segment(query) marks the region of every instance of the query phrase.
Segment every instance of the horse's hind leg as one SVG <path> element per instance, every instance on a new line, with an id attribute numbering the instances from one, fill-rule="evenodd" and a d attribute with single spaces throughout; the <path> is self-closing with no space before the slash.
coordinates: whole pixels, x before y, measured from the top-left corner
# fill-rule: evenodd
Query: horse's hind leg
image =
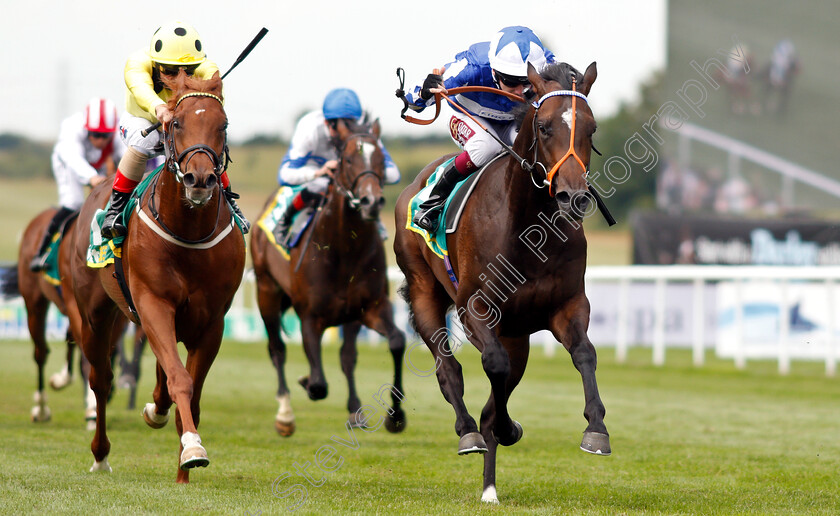
<path id="1" fill-rule="evenodd" d="M 111 346 L 110 331 L 94 332 L 90 324 L 84 323 L 82 330 L 82 345 L 84 353 L 90 364 L 89 384 L 94 393 L 96 400 L 96 417 L 95 432 L 92 440 L 91 449 L 95 459 L 95 464 L 91 467 L 90 472 L 101 471 L 111 472 L 111 468 L 107 460 L 110 450 L 110 443 L 107 437 L 106 428 L 106 416 L 107 398 L 112 387 L 113 375 L 111 364 Z M 113 325 L 116 313 L 109 317 L 93 315 L 98 320 L 97 328 L 106 328 L 110 329 Z"/>
<path id="2" fill-rule="evenodd" d="M 574 365 L 581 375 L 583 384 L 585 400 L 584 416 L 588 422 L 581 444 L 581 450 L 600 455 L 609 455 L 611 451 L 607 429 L 604 423 L 605 409 L 599 394 L 595 373 L 597 362 L 596 351 L 585 332 L 589 321 L 589 302 L 582 292 L 578 296 L 566 304 L 551 320 L 551 331 L 570 353 Z"/>
<path id="3" fill-rule="evenodd" d="M 34 298 L 24 297 L 27 313 L 27 321 L 29 332 L 34 344 L 34 351 L 33 356 L 38 369 L 38 375 L 37 390 L 34 396 L 35 405 L 31 408 L 31 421 L 36 422 L 45 422 L 51 420 L 51 414 L 47 404 L 47 398 L 44 383 L 44 367 L 49 353 L 49 349 L 46 339 L 45 330 L 47 313 L 49 306 L 49 300 L 39 292 Z"/>
<path id="4" fill-rule="evenodd" d="M 120 355 L 121 369 L 121 376 L 119 382 L 120 386 L 129 388 L 129 399 L 127 407 L 130 411 L 136 407 L 136 400 L 137 386 L 140 375 L 140 364 L 144 347 L 146 343 L 146 337 L 140 326 L 135 326 L 135 332 L 133 340 L 133 353 L 130 361 L 122 351 Z"/>
<path id="5" fill-rule="evenodd" d="M 453 407 L 456 417 L 455 430 L 459 437 L 458 454 L 483 453 L 487 451 L 486 444 L 473 417 L 469 413 L 463 400 L 464 384 L 461 365 L 454 357 L 448 343 L 449 332 L 446 325 L 445 313 L 451 302 L 443 288 L 434 280 L 429 270 L 428 275 L 412 275 L 408 286 L 408 299 L 412 308 L 414 328 L 432 352 L 435 359 L 435 371 L 440 389 L 444 397 Z M 410 346 L 409 351 L 409 366 L 417 376 L 429 376 L 433 371 L 417 371 L 411 361 Z"/>
<path id="6" fill-rule="evenodd" d="M 340 350 L 340 362 L 342 370 L 347 380 L 348 388 L 348 394 L 347 409 L 349 413 L 348 421 L 352 427 L 359 427 L 364 426 L 365 421 L 362 415 L 358 413 L 361 403 L 357 393 L 354 376 L 354 371 L 356 366 L 358 353 L 357 348 L 357 337 L 361 327 L 361 323 L 350 323 L 342 326 L 343 339 L 343 343 Z"/>
<path id="7" fill-rule="evenodd" d="M 377 400 L 387 411 L 388 417 L 385 421 L 385 428 L 392 433 L 400 432 L 406 428 L 406 417 L 401 405 L 403 399 L 402 372 L 403 361 L 405 350 L 405 336 L 396 326 L 393 321 L 393 310 L 390 302 L 385 296 L 378 305 L 378 309 L 369 310 L 365 312 L 366 316 L 365 322 L 367 326 L 388 339 L 389 347 L 394 363 L 394 376 L 393 383 L 390 387 L 392 407 L 385 406 L 381 397 L 382 389 L 377 395 Z"/>
<path id="8" fill-rule="evenodd" d="M 66 361 L 62 369 L 58 372 L 51 375 L 49 381 L 50 387 L 55 390 L 61 390 L 68 386 L 72 382 L 73 376 L 73 363 L 74 353 L 77 345 L 73 337 L 71 329 L 68 327 L 65 337 L 66 347 Z"/>
<path id="9" fill-rule="evenodd" d="M 257 296 L 259 309 L 268 337 L 268 352 L 278 378 L 278 386 L 276 397 L 278 404 L 278 411 L 275 417 L 275 429 L 281 436 L 286 437 L 292 436 L 296 428 L 294 415 L 291 404 L 290 393 L 285 377 L 286 347 L 281 334 L 283 313 L 289 308 L 291 301 L 289 297 L 282 293 L 278 293 L 275 286 L 264 286 L 262 281 L 258 280 L 258 291 Z"/>
<path id="10" fill-rule="evenodd" d="M 481 419 L 481 432 L 487 444 L 488 450 L 484 457 L 484 476 L 483 489 L 481 501 L 489 503 L 498 503 L 495 472 L 498 443 L 493 432 L 496 417 L 495 400 L 492 392 L 482 412 Z M 525 373 L 529 352 L 529 340 L 527 336 L 519 339 L 501 339 L 510 357 L 510 373 L 506 381 L 505 396 L 507 400 Z"/>

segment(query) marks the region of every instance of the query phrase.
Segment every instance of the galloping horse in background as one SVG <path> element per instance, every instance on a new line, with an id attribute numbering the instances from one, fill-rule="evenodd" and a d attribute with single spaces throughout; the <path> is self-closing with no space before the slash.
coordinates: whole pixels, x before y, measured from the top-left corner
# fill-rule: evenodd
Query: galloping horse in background
<path id="1" fill-rule="evenodd" d="M 332 326 L 342 325 L 344 341 L 340 352 L 342 369 L 348 381 L 348 421 L 355 427 L 365 423 L 357 411 L 362 407 L 355 388 L 354 371 L 357 357 L 356 338 L 362 324 L 387 338 L 394 363 L 394 378 L 391 392 L 392 406 L 387 408 L 386 429 L 399 433 L 405 426 L 405 415 L 400 406 L 402 399 L 402 361 L 406 338 L 394 325 L 392 307 L 389 299 L 384 248 L 377 227 L 379 211 L 383 204 L 384 158 L 379 143 L 379 121 L 350 128 L 340 124 L 337 146 L 339 166 L 321 209 L 302 237 L 306 244 L 292 248 L 287 260 L 261 230 L 253 232 L 251 249 L 258 290 L 258 306 L 269 337 L 269 353 L 278 375 L 278 412 L 274 425 L 282 436 L 292 436 L 295 426 L 284 370 L 286 348 L 280 334 L 282 314 L 292 305 L 300 319 L 303 344 L 310 367 L 310 375 L 300 380 L 312 401 L 326 398 L 328 390 L 321 362 L 321 341 L 324 330 Z"/>
<path id="2" fill-rule="evenodd" d="M 460 454 L 485 452 L 483 501 L 496 503 L 495 470 L 497 444 L 512 445 L 523 436 L 522 427 L 509 416 L 506 403 L 524 373 L 529 353 L 529 335 L 546 328 L 565 346 L 582 377 L 585 399 L 584 415 L 588 422 L 580 448 L 587 452 L 609 455 L 609 438 L 603 420 L 605 413 L 595 379 L 596 353 L 586 334 L 589 321 L 589 304 L 583 288 L 586 265 L 586 242 L 581 220 L 592 206 L 586 178 L 596 123 L 585 99 L 598 73 L 593 62 L 583 75 L 565 63 L 548 66 L 540 75 L 530 64 L 528 76 L 539 101 L 528 107 L 512 150 L 524 160 L 506 156 L 493 162 L 480 179 L 462 213 L 457 231 L 449 236 L 446 246 L 459 287 L 450 279 L 444 264 L 425 244 L 424 238 L 404 227 L 410 199 L 424 186 L 428 177 L 445 158 L 438 159 L 424 169 L 398 199 L 396 210 L 397 231 L 394 245 L 397 261 L 407 280 L 401 292 L 410 304 L 414 327 L 435 356 L 437 378 L 444 397 L 455 409 Z M 482 412 L 480 432 L 463 402 L 464 384 L 460 365 L 452 354 L 447 337 L 445 313 L 454 304 L 469 339 L 478 349 L 493 391 Z"/>
<path id="3" fill-rule="evenodd" d="M 41 212 L 29 223 L 22 236 L 17 263 L 14 269 L 10 269 L 2 280 L 3 292 L 6 296 L 22 296 L 27 313 L 27 323 L 30 335 L 35 347 L 34 358 L 38 368 L 38 388 L 34 397 L 36 405 L 32 407 L 31 416 L 33 422 L 45 422 L 50 420 L 51 416 L 45 391 L 44 367 L 50 350 L 46 338 L 47 313 L 51 302 L 63 315 L 67 315 L 66 295 L 72 297 L 72 291 L 64 290 L 49 280 L 44 273 L 30 271 L 29 264 L 37 252 L 43 235 L 56 211 L 54 207 Z M 126 325 L 116 326 L 113 339 L 123 367 L 123 380 L 131 385 L 132 397 L 136 391 L 136 382 L 139 375 L 140 354 L 136 350 L 137 343 L 142 343 L 143 333 L 136 334 L 135 354 L 130 362 L 123 356 L 122 335 L 121 331 Z M 69 326 L 65 338 L 67 346 L 65 365 L 62 370 L 50 376 L 49 385 L 55 390 L 61 390 L 69 385 L 73 378 L 73 360 L 76 343 Z M 90 388 L 86 386 L 85 417 L 91 430 L 96 418 L 95 398 Z M 65 235 L 72 231 L 77 218 L 71 215 L 61 229 Z M 82 354 L 81 359 L 82 376 L 86 382 L 88 365 Z M 69 273 L 67 263 L 59 263 L 59 275 L 65 275 Z M 65 247 L 68 239 L 63 238 L 59 247 Z"/>
<path id="4" fill-rule="evenodd" d="M 91 194 L 82 209 L 75 233 L 72 254 L 72 280 L 62 284 L 74 291 L 80 317 L 71 318 L 71 326 L 91 364 L 90 384 L 96 394 L 98 417 L 91 448 L 96 461 L 90 471 L 110 471 L 107 457 L 111 447 L 106 434 L 105 403 L 113 376 L 109 356 L 109 332 L 123 314 L 141 323 L 157 361 L 157 381 L 153 401 L 142 412 L 147 425 L 159 429 L 167 423 L 171 404 L 176 403 L 176 427 L 181 441 L 177 482 L 189 483 L 189 469 L 210 464 L 197 430 L 199 422 L 199 402 L 206 375 L 219 350 L 223 334 L 225 314 L 242 279 L 245 257 L 244 239 L 223 196 L 219 178 L 227 164 L 227 121 L 221 98 L 222 81 L 217 74 L 207 81 L 187 76 L 183 69 L 176 78 L 162 77 L 174 94 L 168 105 L 174 116 L 165 129 L 166 165 L 153 179 L 146 192 L 140 197 L 121 250 L 124 277 L 137 313 L 131 311 L 114 275 L 114 267 L 87 268 L 86 259 L 92 218 L 96 209 L 105 206 L 110 191 L 101 185 Z M 187 350 L 186 367 L 182 364 L 177 347 L 180 340 Z"/>

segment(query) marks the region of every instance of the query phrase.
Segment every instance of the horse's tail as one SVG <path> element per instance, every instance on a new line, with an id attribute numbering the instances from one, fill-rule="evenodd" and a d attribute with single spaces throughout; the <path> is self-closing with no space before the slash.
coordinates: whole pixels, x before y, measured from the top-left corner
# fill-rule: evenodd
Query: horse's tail
<path id="1" fill-rule="evenodd" d="M 415 331 L 417 330 L 416 323 L 415 315 L 410 302 L 410 289 L 408 281 L 404 280 L 398 289 L 398 293 L 405 302 L 409 312 L 409 321 L 410 325 Z"/>
<path id="2" fill-rule="evenodd" d="M 18 270 L 17 266 L 14 265 L 4 269 L 0 273 L 0 294 L 5 299 L 9 299 L 20 295 L 19 285 Z"/>

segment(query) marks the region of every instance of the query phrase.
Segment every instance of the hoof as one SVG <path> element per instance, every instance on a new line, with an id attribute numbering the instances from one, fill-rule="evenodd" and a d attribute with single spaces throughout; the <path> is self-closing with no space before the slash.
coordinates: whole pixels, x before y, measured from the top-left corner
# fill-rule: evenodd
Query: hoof
<path id="1" fill-rule="evenodd" d="M 32 408 L 31 413 L 31 422 L 36 423 L 47 422 L 51 420 L 51 412 L 49 408 L 45 406 L 43 407 L 37 405 Z"/>
<path id="2" fill-rule="evenodd" d="M 347 420 L 351 428 L 366 428 L 368 427 L 367 423 L 369 422 L 365 419 L 361 419 L 358 412 L 351 412 L 348 416 Z"/>
<path id="3" fill-rule="evenodd" d="M 118 378 L 117 384 L 120 389 L 125 389 L 127 390 L 136 387 L 136 380 L 133 375 L 127 374 L 123 374 Z"/>
<path id="4" fill-rule="evenodd" d="M 493 431 L 493 436 L 500 445 L 505 446 L 510 446 L 520 441 L 524 434 L 524 431 L 521 425 L 516 420 L 511 420 L 514 426 L 514 434 L 511 440 L 500 440 Z"/>
<path id="5" fill-rule="evenodd" d="M 491 485 L 484 489 L 484 491 L 481 498 L 481 502 L 492 504 L 499 504 L 496 491 L 495 486 Z"/>
<path id="6" fill-rule="evenodd" d="M 210 462 L 205 449 L 201 444 L 201 440 L 197 433 L 185 432 L 181 437 L 181 441 L 183 449 L 180 458 L 180 469 L 184 471 L 198 467 L 207 467 Z"/>
<path id="7" fill-rule="evenodd" d="M 611 454 L 611 450 L 609 442 L 609 437 L 607 434 L 588 431 L 585 432 L 580 446 L 581 450 L 591 454 L 607 456 Z"/>
<path id="8" fill-rule="evenodd" d="M 483 454 L 488 451 L 486 443 L 481 434 L 477 432 L 472 432 L 467 434 L 466 434 L 460 438 L 459 443 L 458 454 L 463 455 L 473 453 L 479 453 Z"/>
<path id="9" fill-rule="evenodd" d="M 54 373 L 54 374 L 50 376 L 49 383 L 50 387 L 54 390 L 58 391 L 63 389 L 69 385 L 72 381 L 72 376 L 64 372 Z"/>
<path id="10" fill-rule="evenodd" d="M 385 419 L 385 427 L 388 432 L 393 433 L 399 433 L 403 431 L 407 426 L 407 422 L 405 414 L 402 409 L 397 409 Z"/>
<path id="11" fill-rule="evenodd" d="M 322 384 L 311 384 L 308 376 L 304 376 L 299 378 L 298 382 L 307 392 L 308 397 L 312 400 L 321 400 L 327 398 L 328 390 L 326 383 Z"/>
<path id="12" fill-rule="evenodd" d="M 93 466 L 88 470 L 91 472 L 98 472 L 111 473 L 112 469 L 108 463 L 107 456 L 101 461 L 95 461 Z"/>
<path id="13" fill-rule="evenodd" d="M 184 471 L 198 467 L 207 467 L 210 462 L 205 449 L 199 445 L 184 450 L 181 455 L 180 469 Z"/>
<path id="14" fill-rule="evenodd" d="M 168 423 L 169 417 L 169 409 L 165 415 L 157 414 L 155 411 L 156 407 L 154 403 L 147 403 L 142 412 L 144 420 L 149 427 L 156 429 L 162 428 Z"/>
<path id="15" fill-rule="evenodd" d="M 287 423 L 282 422 L 275 420 L 275 428 L 278 434 L 283 437 L 289 437 L 294 434 L 296 427 L 294 421 Z"/>

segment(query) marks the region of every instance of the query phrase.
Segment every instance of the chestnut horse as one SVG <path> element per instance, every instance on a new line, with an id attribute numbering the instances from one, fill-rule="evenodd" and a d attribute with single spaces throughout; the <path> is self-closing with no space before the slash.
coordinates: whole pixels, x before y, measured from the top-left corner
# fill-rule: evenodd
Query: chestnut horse
<path id="1" fill-rule="evenodd" d="M 435 357 L 437 379 L 445 399 L 453 406 L 456 417 L 455 429 L 460 438 L 458 453 L 485 452 L 483 501 L 496 503 L 495 470 L 497 444 L 512 445 L 523 436 L 522 427 L 509 416 L 506 402 L 524 374 L 529 352 L 529 335 L 546 328 L 565 346 L 582 377 L 585 400 L 584 415 L 588 422 L 581 446 L 584 451 L 606 455 L 610 452 L 608 435 L 603 420 L 605 413 L 595 379 L 596 353 L 586 334 L 589 321 L 589 303 L 584 291 L 586 241 L 580 221 L 591 207 L 586 178 L 596 123 L 585 99 L 598 73 L 593 62 L 582 75 L 564 62 L 547 67 L 541 74 L 530 66 L 528 76 L 539 101 L 528 107 L 512 150 L 524 160 L 505 155 L 485 170 L 461 216 L 458 231 L 448 236 L 447 249 L 459 286 L 449 279 L 445 265 L 427 246 L 421 236 L 404 227 L 410 199 L 424 186 L 428 177 L 445 158 L 438 159 L 424 169 L 398 199 L 396 209 L 397 231 L 394 244 L 397 261 L 407 280 L 401 291 L 411 307 L 413 325 Z M 480 433 L 463 400 L 464 386 L 461 367 L 448 346 L 445 313 L 454 304 L 469 340 L 477 347 L 493 392 L 481 413 Z"/>
<path id="2" fill-rule="evenodd" d="M 14 277 L 3 277 L 3 291 L 7 296 L 20 295 L 23 299 L 27 314 L 27 324 L 34 347 L 34 359 L 38 368 L 38 388 L 34 397 L 36 405 L 32 407 L 31 416 L 33 422 L 49 421 L 51 416 L 45 391 L 44 367 L 50 350 L 46 338 L 47 313 L 51 302 L 65 317 L 67 313 L 66 296 L 73 296 L 72 292 L 61 288 L 49 281 L 44 273 L 30 271 L 29 264 L 37 252 L 44 233 L 57 210 L 49 208 L 36 215 L 23 232 L 17 263 L 14 269 L 10 269 L 9 274 L 14 273 Z M 132 390 L 131 397 L 136 391 L 136 381 L 139 374 L 140 354 L 135 351 L 133 359 L 129 361 L 123 355 L 122 332 L 125 326 L 124 321 L 122 325 L 118 325 L 113 336 L 116 350 L 123 365 L 123 377 Z M 67 346 L 66 361 L 61 371 L 50 376 L 48 385 L 55 390 L 60 390 L 71 384 L 73 377 L 73 359 L 76 343 L 68 326 L 65 338 Z M 96 414 L 95 399 L 91 390 L 86 386 L 85 415 L 90 431 L 95 423 Z M 72 231 L 76 221 L 75 216 L 69 216 L 62 229 L 65 235 Z M 88 362 L 81 355 L 82 378 L 87 379 Z M 59 262 L 59 275 L 68 275 L 69 264 Z M 142 343 L 143 335 L 140 331 L 136 336 L 136 343 Z M 63 237 L 60 247 L 64 247 L 68 239 Z"/>
<path id="3" fill-rule="evenodd" d="M 167 160 L 163 170 L 156 175 L 128 223 L 128 232 L 121 249 L 124 275 L 137 315 L 132 314 L 114 276 L 114 267 L 87 268 L 86 259 L 93 213 L 107 203 L 110 188 L 101 186 L 92 192 L 82 209 L 74 235 L 72 255 L 72 282 L 64 281 L 66 288 L 73 288 L 80 317 L 71 318 L 71 327 L 91 365 L 90 384 L 97 397 L 97 427 L 90 447 L 96 460 L 90 471 L 109 471 L 105 403 L 113 376 L 110 363 L 108 333 L 123 314 L 140 321 L 157 361 L 157 384 L 153 393 L 154 403 L 147 404 L 142 415 L 149 426 L 160 429 L 167 423 L 171 404 L 176 403 L 175 419 L 180 441 L 177 482 L 189 483 L 189 469 L 210 464 L 197 430 L 199 422 L 199 402 L 206 375 L 219 350 L 223 334 L 225 314 L 242 279 L 246 246 L 223 195 L 219 178 L 227 164 L 227 121 L 221 98 L 222 83 L 217 73 L 210 81 L 191 77 L 182 70 L 176 78 L 162 77 L 174 94 L 168 105 L 174 116 L 164 131 Z M 178 354 L 178 341 L 183 343 L 187 351 L 186 368 Z"/>
<path id="4" fill-rule="evenodd" d="M 251 249 L 258 290 L 258 306 L 269 337 L 269 353 L 278 375 L 277 399 L 280 404 L 274 425 L 281 435 L 290 437 L 296 428 L 284 371 L 286 348 L 280 334 L 282 314 L 292 305 L 300 319 L 303 347 L 310 365 L 310 375 L 299 380 L 312 400 L 325 399 L 328 389 L 321 361 L 321 341 L 324 330 L 332 326 L 342 325 L 344 341 L 340 353 L 341 365 L 348 382 L 348 421 L 355 426 L 365 423 L 359 412 L 361 405 L 355 389 L 354 372 L 357 357 L 356 338 L 362 324 L 387 338 L 394 363 L 393 385 L 382 386 L 391 391 L 392 407 L 387 407 L 386 429 L 399 433 L 405 426 L 405 415 L 400 406 L 402 398 L 402 361 L 405 345 L 405 335 L 394 325 L 392 306 L 389 299 L 384 247 L 377 228 L 379 212 L 383 204 L 384 158 L 379 142 L 379 121 L 350 128 L 338 123 L 339 139 L 337 146 L 339 165 L 323 206 L 300 239 L 306 243 L 292 249 L 287 259 L 276 249 L 262 230 L 253 232 Z"/>

